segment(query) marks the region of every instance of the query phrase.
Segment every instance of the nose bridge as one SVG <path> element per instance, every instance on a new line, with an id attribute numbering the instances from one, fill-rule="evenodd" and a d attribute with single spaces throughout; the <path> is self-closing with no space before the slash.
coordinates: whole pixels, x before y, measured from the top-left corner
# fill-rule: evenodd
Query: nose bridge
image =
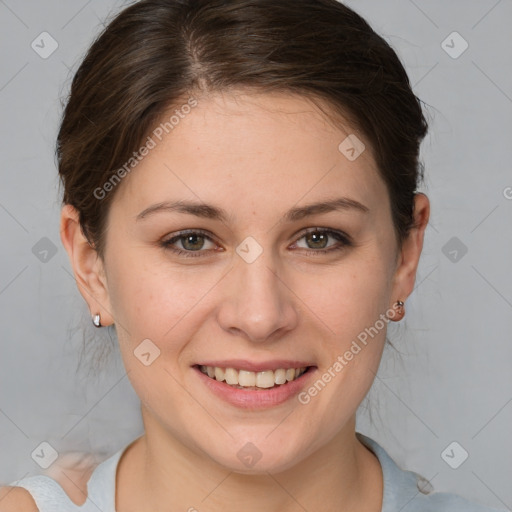
<path id="1" fill-rule="evenodd" d="M 254 237 L 249 236 L 236 247 L 237 259 L 233 268 L 231 277 L 232 281 L 230 288 L 233 292 L 222 307 L 221 322 L 224 329 L 242 331 L 251 341 L 265 341 L 278 329 L 290 330 L 297 319 L 286 286 L 281 282 L 271 249 L 265 249 Z"/>

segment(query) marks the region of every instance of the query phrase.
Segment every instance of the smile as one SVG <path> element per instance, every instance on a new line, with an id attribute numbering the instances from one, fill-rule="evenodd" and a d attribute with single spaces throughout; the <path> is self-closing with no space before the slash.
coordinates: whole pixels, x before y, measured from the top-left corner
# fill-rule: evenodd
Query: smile
<path id="1" fill-rule="evenodd" d="M 210 378 L 219 382 L 224 382 L 230 386 L 237 389 L 257 390 L 258 389 L 268 389 L 280 386 L 297 379 L 303 375 L 310 367 L 290 368 L 286 369 L 282 368 L 274 370 L 267 370 L 255 372 L 233 368 L 225 368 L 201 365 L 197 368 Z"/>

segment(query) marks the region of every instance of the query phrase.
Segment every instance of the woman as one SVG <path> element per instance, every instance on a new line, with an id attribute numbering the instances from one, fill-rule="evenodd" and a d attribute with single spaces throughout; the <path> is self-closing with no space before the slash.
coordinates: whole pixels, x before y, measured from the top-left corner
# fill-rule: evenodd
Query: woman
<path id="1" fill-rule="evenodd" d="M 92 46 L 75 76 L 58 137 L 59 172 L 64 188 L 61 233 L 81 293 L 98 328 L 114 325 L 127 374 L 140 399 L 145 433 L 98 466 L 80 484 L 86 492 L 66 491 L 46 475 L 31 477 L 12 484 L 17 490 L 0 502 L 0 510 L 204 511 L 235 510 L 418 511 L 422 510 L 471 511 L 493 510 L 452 494 L 430 491 L 421 476 L 401 469 L 375 441 L 355 431 L 355 412 L 372 385 L 380 363 L 389 321 L 399 321 L 405 315 L 405 301 L 412 291 L 429 216 L 429 198 L 415 190 L 422 176 L 417 154 L 428 127 L 396 52 L 358 15 L 335 0 L 142 0 L 119 13 Z"/>

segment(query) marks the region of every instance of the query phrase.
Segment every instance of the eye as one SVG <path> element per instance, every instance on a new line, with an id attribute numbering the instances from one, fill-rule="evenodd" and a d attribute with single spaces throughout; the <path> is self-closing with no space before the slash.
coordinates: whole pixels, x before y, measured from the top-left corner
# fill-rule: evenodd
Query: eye
<path id="1" fill-rule="evenodd" d="M 302 236 L 299 239 L 296 243 L 300 240 L 305 239 L 308 245 L 305 249 L 307 254 L 320 255 L 344 249 L 344 248 L 352 245 L 349 237 L 343 233 L 333 230 L 322 228 L 311 228 Z M 329 246 L 327 245 L 329 238 L 337 240 L 339 243 Z"/>
<path id="2" fill-rule="evenodd" d="M 201 230 L 187 230 L 189 231 L 184 231 L 169 239 L 161 242 L 161 246 L 179 255 L 182 255 L 186 257 L 193 257 L 204 256 L 200 253 L 209 252 L 207 251 L 201 251 L 205 245 L 205 240 L 207 240 L 214 245 L 213 239 Z M 183 249 L 173 247 L 178 241 Z M 192 254 L 195 252 L 199 254 Z"/>

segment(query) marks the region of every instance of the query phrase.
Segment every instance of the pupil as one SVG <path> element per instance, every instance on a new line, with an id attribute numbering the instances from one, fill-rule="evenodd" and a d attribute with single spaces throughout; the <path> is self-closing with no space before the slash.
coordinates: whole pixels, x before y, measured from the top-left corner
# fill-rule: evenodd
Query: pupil
<path id="1" fill-rule="evenodd" d="M 187 245 L 190 241 L 192 244 L 192 246 L 194 246 L 195 245 L 194 240 L 197 244 L 197 240 L 202 237 L 201 236 L 193 235 L 187 235 L 185 239 L 185 247 L 189 249 L 200 249 L 202 244 L 199 244 L 199 247 L 192 247 L 187 247 Z"/>
<path id="2" fill-rule="evenodd" d="M 326 238 L 325 234 L 321 233 L 314 233 L 310 235 L 312 238 L 317 239 L 317 240 L 313 240 L 313 244 L 320 242 L 325 242 L 325 238 Z M 325 243 L 324 245 L 321 245 L 321 247 L 325 247 Z M 318 240 L 320 238 L 323 240 Z"/>

